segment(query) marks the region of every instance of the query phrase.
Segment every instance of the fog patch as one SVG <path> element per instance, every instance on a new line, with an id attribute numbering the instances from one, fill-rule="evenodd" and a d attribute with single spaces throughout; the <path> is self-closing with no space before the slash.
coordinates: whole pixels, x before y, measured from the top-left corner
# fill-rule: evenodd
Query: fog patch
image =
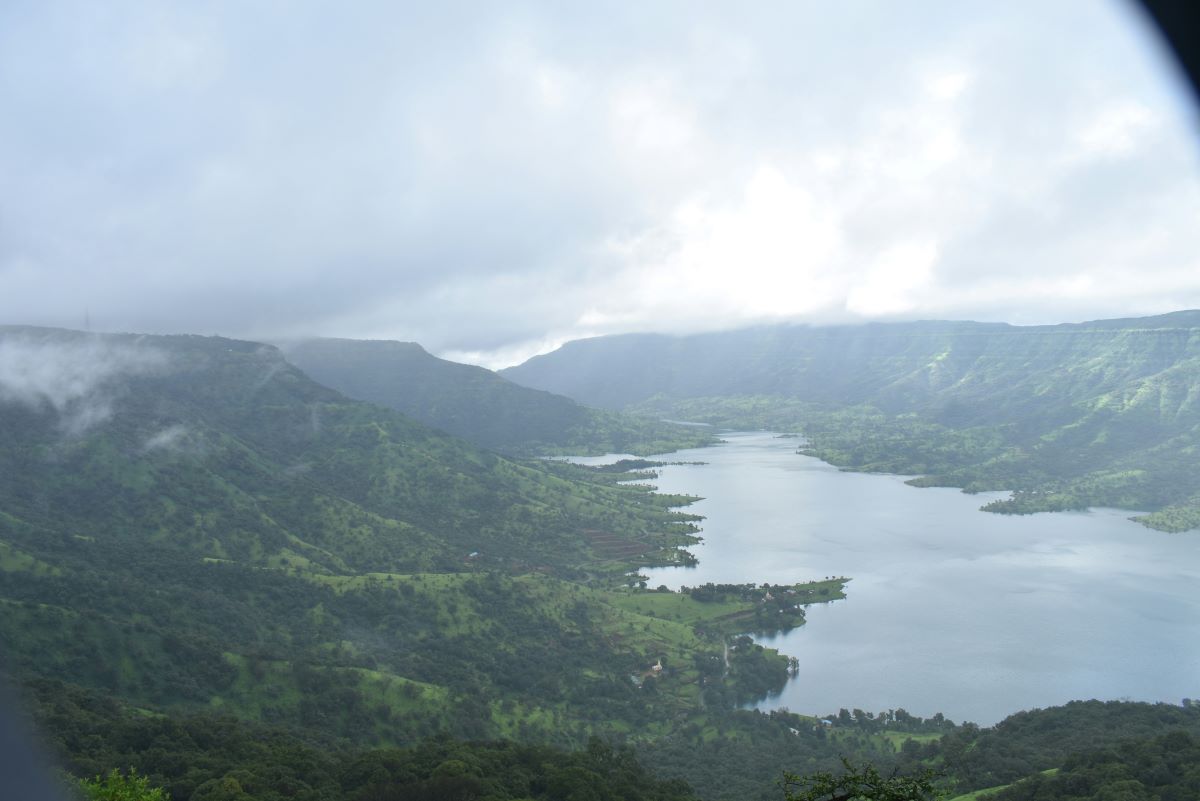
<path id="1" fill-rule="evenodd" d="M 36 410 L 51 409 L 58 415 L 60 425 L 67 434 L 78 435 L 111 418 L 117 393 L 114 383 L 119 378 L 148 373 L 161 369 L 167 362 L 166 354 L 152 347 L 117 343 L 98 338 L 51 341 L 19 336 L 0 339 L 0 403 L 14 403 Z"/>
<path id="2" fill-rule="evenodd" d="M 189 429 L 181 423 L 167 427 L 149 437 L 143 444 L 143 452 L 150 452 L 162 450 L 169 451 L 179 451 L 188 445 Z"/>

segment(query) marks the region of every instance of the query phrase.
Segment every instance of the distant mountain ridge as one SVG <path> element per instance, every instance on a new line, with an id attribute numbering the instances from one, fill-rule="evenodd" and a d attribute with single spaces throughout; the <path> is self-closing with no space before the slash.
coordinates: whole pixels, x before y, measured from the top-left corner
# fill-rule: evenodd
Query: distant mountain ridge
<path id="1" fill-rule="evenodd" d="M 779 394 L 803 400 L 841 404 L 880 400 L 902 406 L 953 388 L 957 382 L 981 383 L 988 377 L 972 371 L 984 364 L 1045 368 L 1067 363 L 1073 349 L 1101 348 L 1117 339 L 1139 337 L 1147 344 L 1134 368 L 1164 369 L 1182 358 L 1200 356 L 1194 337 L 1200 329 L 1200 311 L 1187 311 L 1152 317 L 1045 326 L 1014 326 L 1003 323 L 932 321 L 834 326 L 770 326 L 696 335 L 626 334 L 571 341 L 551 353 L 533 357 L 522 364 L 498 372 L 521 385 L 563 394 L 582 402 L 615 409 L 628 408 L 660 395 L 672 399 L 734 394 Z M 999 356 L 1020 356 L 1021 365 L 1004 365 Z"/>
<path id="2" fill-rule="evenodd" d="M 480 446 L 510 454 L 635 452 L 641 455 L 706 444 L 713 439 L 706 432 L 660 422 L 652 417 L 635 417 L 586 407 L 566 397 L 521 386 L 485 368 L 452 362 L 433 356 L 416 343 L 379 340 L 359 340 L 322 338 L 282 344 L 286 358 L 318 381 L 350 396 L 399 411 L 433 427 L 451 433 Z"/>
<path id="3" fill-rule="evenodd" d="M 630 335 L 580 340 L 501 373 L 512 380 L 607 408 L 638 410 L 726 425 L 802 428 L 810 439 L 810 452 L 846 467 L 927 475 L 926 483 L 981 489 L 1013 489 L 1022 493 L 994 511 L 1030 511 L 1110 505 L 1159 511 L 1147 522 L 1171 530 L 1200 525 L 1200 311 L 1190 310 L 1152 317 L 1045 326 L 936 321 L 827 327 L 779 326 L 686 336 Z"/>

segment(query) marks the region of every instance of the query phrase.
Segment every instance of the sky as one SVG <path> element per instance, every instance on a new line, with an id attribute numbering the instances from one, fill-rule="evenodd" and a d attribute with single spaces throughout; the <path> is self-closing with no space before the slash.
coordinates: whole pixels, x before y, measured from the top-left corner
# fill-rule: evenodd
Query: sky
<path id="1" fill-rule="evenodd" d="M 5 0 L 0 18 L 0 322 L 113 331 L 216 334 L 271 341 L 314 335 L 412 340 L 445 357 L 499 368 L 581 337 L 637 331 L 685 333 L 781 322 L 826 323 L 941 318 L 1047 323 L 1150 314 L 1200 306 L 1200 123 L 1185 87 L 1139 11 L 1115 0 L 1014 0 L 1010 2 L 544 2 L 78 2 Z"/>

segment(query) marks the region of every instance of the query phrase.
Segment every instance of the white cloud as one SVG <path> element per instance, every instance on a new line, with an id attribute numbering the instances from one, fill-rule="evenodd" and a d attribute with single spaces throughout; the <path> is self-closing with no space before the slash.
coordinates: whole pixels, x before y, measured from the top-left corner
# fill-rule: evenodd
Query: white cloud
<path id="1" fill-rule="evenodd" d="M 1136 148 L 1139 139 L 1156 125 L 1156 116 L 1147 107 L 1135 101 L 1127 101 L 1101 109 L 1078 135 L 1078 141 L 1083 154 L 1095 156 L 1114 156 L 1132 153 Z"/>
<path id="2" fill-rule="evenodd" d="M 610 95 L 610 135 L 627 157 L 637 159 L 648 157 L 676 157 L 689 148 L 697 137 L 697 123 L 692 112 L 674 96 L 668 80 L 661 76 L 638 75 L 628 82 L 615 88 Z"/>
<path id="3" fill-rule="evenodd" d="M 189 430 L 185 425 L 175 424 L 164 428 L 147 438 L 143 445 L 143 449 L 146 453 L 160 450 L 171 451 L 179 450 L 186 442 L 190 434 Z"/>
<path id="4" fill-rule="evenodd" d="M 851 287 L 846 302 L 848 311 L 867 317 L 876 317 L 898 315 L 913 311 L 922 305 L 922 294 L 929 291 L 933 283 L 933 270 L 938 254 L 937 244 L 929 242 L 899 243 L 882 252 L 862 278 Z"/>
<path id="5" fill-rule="evenodd" d="M 969 87 L 971 80 L 970 74 L 965 72 L 953 72 L 939 75 L 929 80 L 927 86 L 929 93 L 936 99 L 946 101 L 955 100 Z"/>
<path id="6" fill-rule="evenodd" d="M 105 421 L 112 415 L 114 398 L 108 384 L 118 377 L 148 373 L 161 368 L 166 362 L 165 355 L 155 348 L 118 344 L 99 339 L 63 340 L 48 339 L 17 334 L 0 337 L 0 403 L 18 403 L 34 409 L 50 408 L 57 413 L 61 426 L 69 433 L 78 434 Z"/>
<path id="7" fill-rule="evenodd" d="M 581 318 L 581 325 L 616 324 L 654 325 L 656 318 L 676 327 L 702 327 L 713 320 L 784 318 L 821 309 L 831 302 L 841 263 L 841 233 L 835 210 L 822 209 L 815 198 L 772 166 L 756 168 L 735 198 L 693 197 L 681 203 L 665 226 L 628 242 L 614 243 L 614 250 L 625 264 L 627 291 L 612 299 L 608 308 Z"/>
<path id="8" fill-rule="evenodd" d="M 732 4 L 683 7 L 622 2 L 514 6 L 355 4 L 332 18 L 324 5 L 302 1 L 246 14 L 236 3 L 187 8 L 135 2 L 64 16 L 41 4 L 0 5 L 0 98 L 8 124 L 0 127 L 0 319 L 78 327 L 87 308 L 104 329 L 214 333 L 263 338 L 313 334 L 414 339 L 437 352 L 493 363 L 579 336 L 636 329 L 693 330 L 780 319 L 820 321 L 874 316 L 944 316 L 1048 322 L 1200 303 L 1200 278 L 1186 279 L 1200 249 L 1197 152 L 1181 98 L 1165 80 L 1143 34 L 1117 3 L 867 4 L 876 25 L 862 26 L 862 7 L 812 2 L 767 4 L 750 13 Z M 1136 297 L 1120 287 L 1127 270 L 1136 276 Z"/>

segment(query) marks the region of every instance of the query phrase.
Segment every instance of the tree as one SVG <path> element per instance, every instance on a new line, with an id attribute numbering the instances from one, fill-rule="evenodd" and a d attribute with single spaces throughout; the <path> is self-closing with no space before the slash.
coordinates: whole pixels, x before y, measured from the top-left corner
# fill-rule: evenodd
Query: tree
<path id="1" fill-rule="evenodd" d="M 783 782 L 786 801 L 934 801 L 941 796 L 933 786 L 934 773 L 927 770 L 912 776 L 882 776 L 873 765 L 865 764 L 857 767 L 848 760 L 842 759 L 846 772 L 838 777 L 825 771 L 802 777 L 786 772 Z"/>
<path id="2" fill-rule="evenodd" d="M 83 779 L 78 783 L 87 801 L 168 801 L 168 796 L 163 788 L 151 788 L 147 777 L 138 775 L 136 770 L 131 768 L 128 776 L 122 775 L 117 769 L 113 769 L 106 777 L 97 776 L 92 779 Z"/>

